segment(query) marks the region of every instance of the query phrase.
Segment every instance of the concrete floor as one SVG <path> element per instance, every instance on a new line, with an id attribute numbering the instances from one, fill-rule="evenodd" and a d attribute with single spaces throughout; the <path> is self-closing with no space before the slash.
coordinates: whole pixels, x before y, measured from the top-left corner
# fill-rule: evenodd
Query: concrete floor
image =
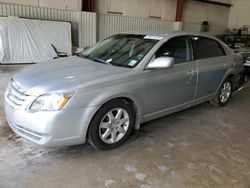
<path id="1" fill-rule="evenodd" d="M 141 130 L 134 133 L 131 137 L 122 147 L 109 151 L 97 151 L 88 144 L 76 146 L 57 148 L 41 148 L 13 134 L 6 122 L 3 107 L 3 93 L 8 80 L 21 66 L 6 66 L 0 65 L 0 188 L 11 187 L 71 187 L 128 187 L 153 188 L 162 187 L 167 188 L 198 187 L 231 187 L 250 188 L 250 85 L 233 96 L 228 105 L 222 108 L 217 108 L 205 103 L 187 110 L 144 124 Z"/>

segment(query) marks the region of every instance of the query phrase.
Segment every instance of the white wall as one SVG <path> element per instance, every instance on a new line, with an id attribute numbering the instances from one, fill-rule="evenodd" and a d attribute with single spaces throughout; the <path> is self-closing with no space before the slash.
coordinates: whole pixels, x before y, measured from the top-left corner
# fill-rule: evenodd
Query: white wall
<path id="1" fill-rule="evenodd" d="M 229 19 L 228 24 L 229 28 L 234 29 L 232 28 L 238 29 L 243 25 L 250 25 L 250 0 L 233 0 L 233 6 L 231 7 Z"/>
<path id="2" fill-rule="evenodd" d="M 174 21 L 175 20 L 176 12 L 177 0 L 97 0 L 97 13 L 101 13 L 106 14 L 113 12 L 120 13 L 121 15 L 128 16 L 136 17 L 153 18 L 165 20 Z M 215 34 L 222 33 L 227 27 L 230 8 L 229 7 L 212 4 L 190 0 L 185 0 L 183 15 L 183 29 L 190 31 L 199 32 L 202 21 L 208 21 L 210 26 L 210 33 Z M 230 4 L 232 3 L 232 0 L 212 0 L 215 1 Z"/>
<path id="3" fill-rule="evenodd" d="M 230 8 L 228 7 L 217 5 L 199 2 L 191 0 L 187 0 L 184 5 L 183 20 L 183 22 L 195 23 L 199 23 L 200 24 L 204 21 L 208 21 L 211 25 L 226 26 L 227 26 Z"/>
<path id="4" fill-rule="evenodd" d="M 96 40 L 96 13 L 79 11 L 73 11 L 57 9 L 32 6 L 28 6 L 15 4 L 0 3 L 0 17 L 15 16 L 25 18 L 35 19 L 42 20 L 65 21 L 71 23 L 72 35 L 72 41 L 73 45 L 84 48 L 95 44 Z"/>
<path id="5" fill-rule="evenodd" d="M 231 4 L 233 4 L 232 8 L 222 6 L 199 2 L 192 0 L 185 0 L 183 16 L 183 28 L 190 31 L 199 31 L 202 21 L 208 21 L 210 25 L 211 32 L 216 33 L 223 32 L 227 26 L 230 28 L 238 28 L 244 25 L 250 25 L 249 13 L 250 7 L 250 0 L 210 0 L 213 1 Z M 176 12 L 177 0 L 96 0 L 97 12 L 106 14 L 109 12 L 117 12 L 125 16 L 137 17 L 150 18 L 154 18 L 158 20 L 163 20 L 174 21 Z M 67 10 L 81 10 L 81 4 L 82 0 L 0 0 L 0 2 L 34 6 Z"/>
<path id="6" fill-rule="evenodd" d="M 212 4 L 206 3 L 190 0 L 186 0 L 184 5 L 183 18 L 183 29 L 186 30 L 193 31 L 197 32 L 200 31 L 200 26 L 203 21 L 208 21 L 210 27 L 209 33 L 213 34 L 217 34 L 223 32 L 227 28 L 230 9 L 229 7 Z"/>
<path id="7" fill-rule="evenodd" d="M 0 3 L 17 4 L 23 5 L 36 6 L 40 7 L 51 8 L 67 10 L 81 10 L 82 5 L 81 0 L 0 0 Z"/>
<path id="8" fill-rule="evenodd" d="M 15 4 L 26 5 L 34 6 L 38 6 L 38 0 L 0 0 L 1 3 Z"/>
<path id="9" fill-rule="evenodd" d="M 98 16 L 98 29 L 97 33 L 98 37 L 98 40 L 106 38 L 108 36 L 119 33 L 124 32 L 138 32 L 142 31 L 155 32 L 178 31 L 181 31 L 181 26 L 182 26 L 180 22 L 174 22 L 165 20 L 149 19 L 119 15 L 103 14 L 99 13 Z"/>
<path id="10" fill-rule="evenodd" d="M 97 4 L 97 12 L 100 13 L 106 14 L 109 12 L 116 12 L 121 14 L 125 16 L 139 17 L 150 18 L 162 19 L 165 20 L 174 21 L 176 12 L 177 0 L 96 0 Z"/>

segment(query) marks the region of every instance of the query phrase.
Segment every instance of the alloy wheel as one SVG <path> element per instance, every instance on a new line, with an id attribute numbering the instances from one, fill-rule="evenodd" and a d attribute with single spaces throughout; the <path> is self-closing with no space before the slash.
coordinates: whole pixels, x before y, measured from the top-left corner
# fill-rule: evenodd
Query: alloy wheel
<path id="1" fill-rule="evenodd" d="M 224 83 L 221 89 L 219 98 L 221 103 L 226 103 L 229 99 L 231 95 L 232 89 L 231 83 L 228 81 Z"/>
<path id="2" fill-rule="evenodd" d="M 116 109 L 112 109 L 106 113 L 103 117 L 99 126 L 99 136 L 103 142 L 109 144 L 113 144 L 117 142 L 122 139 L 128 130 L 130 121 L 128 112 L 124 109 L 122 108 L 114 108 Z"/>

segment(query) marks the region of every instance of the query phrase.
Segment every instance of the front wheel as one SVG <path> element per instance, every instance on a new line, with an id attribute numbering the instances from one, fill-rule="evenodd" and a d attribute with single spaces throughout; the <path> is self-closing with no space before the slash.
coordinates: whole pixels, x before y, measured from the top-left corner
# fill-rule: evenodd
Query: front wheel
<path id="1" fill-rule="evenodd" d="M 215 98 L 210 101 L 211 104 L 217 106 L 224 106 L 229 100 L 232 94 L 233 88 L 233 87 L 232 83 L 230 79 L 228 79 L 224 81 L 221 86 L 219 90 L 217 96 L 216 94 Z"/>
<path id="2" fill-rule="evenodd" d="M 130 135 L 133 129 L 135 122 L 135 117 L 133 109 L 131 104 L 124 100 L 113 100 L 103 105 L 97 112 L 91 121 L 88 133 L 88 139 L 91 145 L 98 149 L 109 150 L 107 149 L 112 149 L 121 145 Z"/>

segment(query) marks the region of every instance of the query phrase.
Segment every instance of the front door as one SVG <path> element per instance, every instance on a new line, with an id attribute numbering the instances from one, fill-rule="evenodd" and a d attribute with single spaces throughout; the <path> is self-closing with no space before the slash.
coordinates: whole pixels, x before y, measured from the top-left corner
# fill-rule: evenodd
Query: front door
<path id="1" fill-rule="evenodd" d="M 153 58 L 156 58 L 164 56 L 169 56 L 174 58 L 175 63 L 172 68 L 165 69 L 149 70 L 145 70 L 145 91 L 144 110 L 145 118 L 146 118 L 165 111 L 172 108 L 189 102 L 193 100 L 195 92 L 197 79 L 197 68 L 196 63 L 193 59 L 192 47 L 191 38 L 187 36 L 180 37 L 176 37 L 169 40 L 160 47 Z"/>

